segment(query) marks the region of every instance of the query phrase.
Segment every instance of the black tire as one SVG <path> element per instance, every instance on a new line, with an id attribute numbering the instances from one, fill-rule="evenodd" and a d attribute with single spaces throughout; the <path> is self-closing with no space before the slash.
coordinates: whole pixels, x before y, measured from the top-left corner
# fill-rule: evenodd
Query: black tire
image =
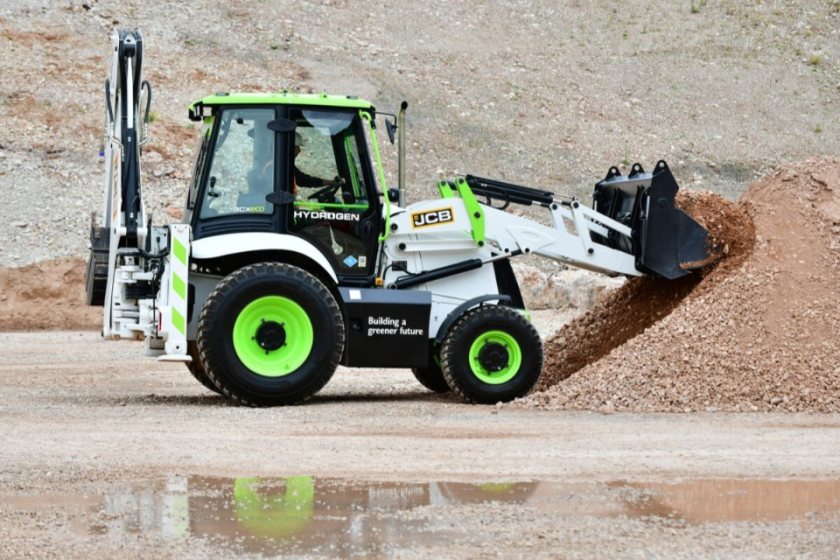
<path id="1" fill-rule="evenodd" d="M 345 336 L 342 314 L 331 292 L 313 275 L 295 266 L 279 263 L 259 263 L 244 267 L 230 274 L 219 283 L 205 302 L 198 323 L 198 345 L 201 361 L 209 378 L 225 396 L 247 406 L 269 406 L 297 404 L 306 400 L 316 393 L 329 381 L 336 369 L 343 351 Z"/>
<path id="2" fill-rule="evenodd" d="M 412 368 L 412 372 L 415 378 L 426 388 L 433 392 L 442 394 L 452 391 L 444 376 L 439 364 L 439 357 L 437 352 L 433 352 L 428 366 L 424 368 Z"/>
<path id="3" fill-rule="evenodd" d="M 533 325 L 516 310 L 505 306 L 492 305 L 478 307 L 467 312 L 457 320 L 445 337 L 441 349 L 441 368 L 448 385 L 463 398 L 469 402 L 484 404 L 509 401 L 526 395 L 538 381 L 542 370 L 543 356 L 542 345 L 538 334 Z M 474 352 L 472 363 L 469 355 Z"/>
<path id="4" fill-rule="evenodd" d="M 196 342 L 188 340 L 187 347 L 188 354 L 192 357 L 192 361 L 186 363 L 187 368 L 194 378 L 206 388 L 218 394 L 223 394 L 213 383 L 213 382 L 206 373 L 201 362 Z"/>

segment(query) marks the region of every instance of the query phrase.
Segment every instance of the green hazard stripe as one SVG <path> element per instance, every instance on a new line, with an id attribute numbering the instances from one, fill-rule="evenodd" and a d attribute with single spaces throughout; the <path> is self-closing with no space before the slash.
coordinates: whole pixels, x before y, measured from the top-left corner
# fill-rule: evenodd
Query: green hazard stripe
<path id="1" fill-rule="evenodd" d="M 384 195 L 385 211 L 385 226 L 384 230 L 380 235 L 378 239 L 380 243 L 384 242 L 387 238 L 390 232 L 390 223 L 391 215 L 390 200 L 386 193 L 388 193 L 378 145 L 377 137 L 374 128 L 371 126 L 372 118 L 370 114 L 364 111 L 360 111 L 360 117 L 366 122 L 374 155 L 379 179 L 379 183 Z"/>
<path id="2" fill-rule="evenodd" d="M 479 246 L 483 245 L 485 238 L 485 232 L 484 213 L 473 192 L 464 178 L 458 177 L 455 182 L 457 189 L 465 205 L 471 225 L 472 231 L 472 236 Z"/>
<path id="3" fill-rule="evenodd" d="M 185 334 L 186 330 L 186 320 L 184 316 L 173 307 L 171 309 L 172 319 L 172 323 L 176 330 L 178 330 L 181 334 Z"/>
<path id="4" fill-rule="evenodd" d="M 172 252 L 175 258 L 184 265 L 187 266 L 187 250 L 185 246 L 177 239 L 173 239 Z"/>
<path id="5" fill-rule="evenodd" d="M 181 277 L 176 274 L 173 274 L 172 282 L 175 293 L 180 296 L 182 300 L 186 300 L 187 289 L 185 281 Z"/>

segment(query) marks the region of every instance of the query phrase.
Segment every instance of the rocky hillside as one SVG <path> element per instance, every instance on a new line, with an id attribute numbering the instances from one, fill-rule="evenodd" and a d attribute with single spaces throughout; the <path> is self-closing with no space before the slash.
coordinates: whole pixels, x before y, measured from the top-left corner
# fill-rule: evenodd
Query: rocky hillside
<path id="1" fill-rule="evenodd" d="M 145 76 L 154 86 L 152 138 L 144 165 L 147 206 L 159 221 L 168 219 L 166 208 L 179 205 L 190 172 L 195 130 L 185 116 L 188 102 L 216 91 L 289 89 L 354 94 L 373 100 L 382 110 L 394 110 L 402 99 L 409 100 L 409 201 L 431 194 L 434 179 L 467 171 L 583 196 L 611 165 L 667 159 L 682 185 L 706 188 L 736 199 L 749 181 L 781 162 L 840 152 L 840 130 L 836 119 L 840 98 L 840 4 L 828 0 L 612 1 L 548 0 L 388 2 L 332 0 L 313 2 L 278 0 L 195 1 L 183 4 L 153 0 L 17 0 L 0 5 L 0 188 L 4 220 L 0 220 L 0 266 L 17 266 L 48 258 L 81 255 L 86 249 L 89 213 L 100 208 L 103 165 L 98 156 L 104 117 L 103 84 L 108 72 L 109 32 L 115 27 L 141 27 L 146 37 Z"/>

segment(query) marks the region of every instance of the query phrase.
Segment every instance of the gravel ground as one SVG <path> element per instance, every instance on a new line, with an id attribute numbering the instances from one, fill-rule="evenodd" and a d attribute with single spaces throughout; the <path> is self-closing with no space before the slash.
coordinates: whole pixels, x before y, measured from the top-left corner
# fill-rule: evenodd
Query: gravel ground
<path id="1" fill-rule="evenodd" d="M 325 390 L 305 406 L 270 409 L 240 408 L 201 388 L 181 364 L 161 364 L 141 357 L 142 343 L 105 341 L 92 332 L 0 333 L 0 502 L 0 558 L 80 558 L 99 557 L 148 558 L 256 556 L 245 539 L 225 531 L 231 504 L 205 502 L 209 476 L 216 489 L 238 477 L 313 476 L 320 497 L 325 480 L 427 487 L 431 484 L 539 483 L 532 497 L 522 503 L 453 503 L 436 506 L 410 505 L 367 512 L 393 530 L 371 533 L 371 541 L 382 545 L 381 557 L 547 557 L 590 558 L 610 549 L 610 557 L 689 558 L 704 557 L 833 558 L 837 547 L 840 504 L 840 417 L 835 414 L 603 414 L 517 410 L 467 405 L 422 390 L 408 371 L 340 370 Z M 165 512 L 180 511 L 179 500 L 160 501 L 165 496 L 184 496 L 184 487 L 169 494 L 143 492 L 171 480 L 188 482 L 192 524 L 183 539 L 157 529 Z M 758 519 L 723 512 L 738 505 L 725 497 L 742 495 L 749 480 L 761 485 Z M 344 526 L 340 510 L 325 510 L 315 518 L 339 524 L 324 532 L 324 541 L 358 535 L 364 526 Z M 815 501 L 796 506 L 794 496 L 835 496 L 827 511 Z M 680 516 L 675 518 L 665 509 L 650 510 L 647 497 L 659 494 Z M 786 482 L 818 485 L 825 481 L 823 490 L 785 492 Z M 259 541 L 272 554 L 283 554 L 287 541 Z M 301 557 L 327 557 L 335 554 L 313 546 Z M 786 497 L 778 514 L 770 505 L 778 494 Z M 544 334 L 554 328 L 537 318 Z"/>

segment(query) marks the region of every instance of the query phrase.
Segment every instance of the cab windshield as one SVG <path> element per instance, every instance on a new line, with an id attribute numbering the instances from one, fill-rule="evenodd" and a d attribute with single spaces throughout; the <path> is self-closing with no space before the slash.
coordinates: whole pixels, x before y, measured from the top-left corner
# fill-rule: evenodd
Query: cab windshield
<path id="1" fill-rule="evenodd" d="M 199 215 L 203 219 L 235 214 L 271 214 L 273 210 L 272 204 L 266 201 L 266 196 L 273 191 L 275 168 L 274 162 L 275 148 L 275 133 L 266 126 L 276 117 L 273 109 L 228 109 L 222 112 L 218 135 L 207 180 L 207 186 Z"/>

